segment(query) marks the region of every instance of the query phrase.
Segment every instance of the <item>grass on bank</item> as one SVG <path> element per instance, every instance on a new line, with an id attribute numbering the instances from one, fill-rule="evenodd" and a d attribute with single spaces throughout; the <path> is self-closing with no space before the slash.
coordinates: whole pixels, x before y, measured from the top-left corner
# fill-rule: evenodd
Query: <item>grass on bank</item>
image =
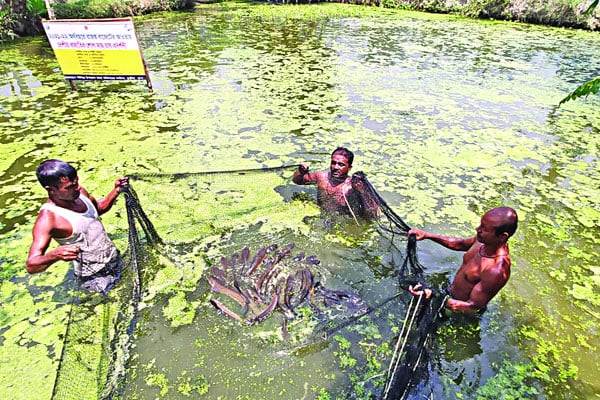
<path id="1" fill-rule="evenodd" d="M 341 2 L 366 6 L 375 6 L 391 9 L 401 9 L 437 13 L 456 14 L 472 18 L 494 19 L 591 30 L 600 30 L 600 16 L 596 10 L 599 0 L 337 0 L 331 2 Z M 222 3 L 217 0 L 57 0 L 52 4 L 56 19 L 83 19 L 134 16 L 163 11 L 185 10 L 193 8 L 196 3 Z M 22 36 L 43 34 L 40 24 L 41 18 L 49 18 L 44 0 L 0 0 L 0 42 Z M 266 0 L 261 3 L 278 4 L 319 3 L 311 0 Z"/>

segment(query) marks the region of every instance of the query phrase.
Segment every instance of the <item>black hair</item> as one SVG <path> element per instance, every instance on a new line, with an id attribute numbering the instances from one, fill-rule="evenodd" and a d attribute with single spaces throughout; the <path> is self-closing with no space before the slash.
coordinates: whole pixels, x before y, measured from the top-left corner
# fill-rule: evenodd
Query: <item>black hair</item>
<path id="1" fill-rule="evenodd" d="M 347 158 L 349 166 L 352 166 L 354 157 L 354 153 L 348 149 L 344 147 L 338 147 L 331 153 L 331 157 L 332 156 L 337 153 L 341 153 L 343 156 Z"/>
<path id="2" fill-rule="evenodd" d="M 66 177 L 72 182 L 77 176 L 77 172 L 75 168 L 69 164 L 61 160 L 51 159 L 43 162 L 39 165 L 36 171 L 36 175 L 38 180 L 43 187 L 51 186 L 58 188 L 61 178 Z"/>

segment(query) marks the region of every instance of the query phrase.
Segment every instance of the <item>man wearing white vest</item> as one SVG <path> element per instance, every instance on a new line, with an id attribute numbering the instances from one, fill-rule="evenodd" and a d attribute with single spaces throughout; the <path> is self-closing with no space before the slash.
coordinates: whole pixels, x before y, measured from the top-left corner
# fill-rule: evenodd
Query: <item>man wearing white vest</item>
<path id="1" fill-rule="evenodd" d="M 73 262 L 74 272 L 81 286 L 89 290 L 106 294 L 120 278 L 122 262 L 118 249 L 107 235 L 99 217 L 110 209 L 121 191 L 128 183 L 128 178 L 120 178 L 115 181 L 113 189 L 102 199 L 97 200 L 80 186 L 76 169 L 66 162 L 52 159 L 42 162 L 37 169 L 36 174 L 39 182 L 48 191 L 48 200 L 41 208 L 33 229 L 33 239 L 26 264 L 27 271 L 31 274 L 42 272 L 59 260 Z M 52 238 L 60 245 L 47 252 Z"/>

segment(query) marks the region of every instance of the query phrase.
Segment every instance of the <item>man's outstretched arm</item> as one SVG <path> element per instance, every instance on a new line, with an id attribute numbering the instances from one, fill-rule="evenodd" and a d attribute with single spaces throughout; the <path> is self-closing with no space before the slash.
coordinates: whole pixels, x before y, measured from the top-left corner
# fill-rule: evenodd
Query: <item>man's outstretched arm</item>
<path id="1" fill-rule="evenodd" d="M 105 213 L 111 209 L 114 203 L 118 196 L 122 191 L 124 187 L 128 185 L 128 177 L 124 177 L 116 180 L 113 188 L 104 198 L 97 200 L 92 196 L 83 188 L 81 188 L 84 195 L 90 199 L 95 206 L 98 211 L 98 214 L 101 215 Z"/>
<path id="2" fill-rule="evenodd" d="M 294 173 L 292 179 L 293 182 L 300 185 L 307 185 L 316 183 L 318 178 L 318 172 L 312 173 L 309 172 L 309 168 L 307 164 L 300 164 L 297 169 Z"/>
<path id="3" fill-rule="evenodd" d="M 417 240 L 421 240 L 428 239 L 433 241 L 449 249 L 457 251 L 467 251 L 476 241 L 476 237 L 474 236 L 470 238 L 462 238 L 449 236 L 445 236 L 432 233 L 428 232 L 415 228 L 413 228 L 408 232 L 408 236 L 414 234 Z"/>

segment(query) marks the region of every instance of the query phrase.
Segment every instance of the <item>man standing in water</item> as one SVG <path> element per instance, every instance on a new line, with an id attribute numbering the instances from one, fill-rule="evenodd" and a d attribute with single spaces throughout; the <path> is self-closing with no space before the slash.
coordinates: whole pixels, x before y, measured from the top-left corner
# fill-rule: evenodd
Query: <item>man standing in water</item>
<path id="1" fill-rule="evenodd" d="M 358 172 L 352 178 L 348 174 L 352 166 L 354 155 L 348 148 L 338 147 L 332 152 L 331 157 L 330 170 L 310 172 L 307 164 L 300 164 L 292 179 L 295 184 L 304 185 L 317 184 L 317 200 L 319 205 L 328 212 L 339 214 L 350 214 L 355 217 L 360 216 L 368 218 L 374 218 L 378 216 L 378 206 L 372 197 L 365 191 L 362 179 Z"/>
<path id="2" fill-rule="evenodd" d="M 480 224 L 476 229 L 476 236 L 468 238 L 449 237 L 426 232 L 418 229 L 411 229 L 407 235 L 415 234 L 417 240 L 429 239 L 452 250 L 465 251 L 462 262 L 449 289 L 449 297 L 444 306 L 450 310 L 467 313 L 473 313 L 484 309 L 489 302 L 507 282 L 510 276 L 511 261 L 507 242 L 517 229 L 518 217 L 514 209 L 507 207 L 499 207 L 488 211 L 482 216 Z M 410 286 L 409 291 L 416 296 L 425 294 L 428 299 L 432 293 L 431 289 L 425 289 L 419 284 L 414 287 Z"/>
<path id="3" fill-rule="evenodd" d="M 31 274 L 42 272 L 59 260 L 73 261 L 74 272 L 83 288 L 106 294 L 120 278 L 122 260 L 116 247 L 107 235 L 99 217 L 110 209 L 121 191 L 128 183 L 128 178 L 121 178 L 116 180 L 113 188 L 104 199 L 97 200 L 88 193 L 79 183 L 76 169 L 69 164 L 59 160 L 48 160 L 41 163 L 37 169 L 36 174 L 39 182 L 48 191 L 48 200 L 42 205 L 33 229 L 33 239 L 26 264 L 27 271 Z M 59 246 L 47 252 L 52 237 L 58 242 Z"/>

